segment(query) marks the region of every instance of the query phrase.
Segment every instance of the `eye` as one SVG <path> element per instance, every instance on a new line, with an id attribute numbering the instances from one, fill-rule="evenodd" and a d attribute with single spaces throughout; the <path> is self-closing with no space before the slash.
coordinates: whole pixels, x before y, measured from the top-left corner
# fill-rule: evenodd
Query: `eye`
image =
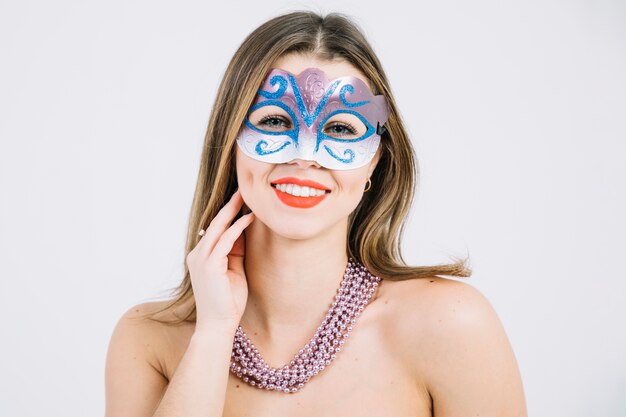
<path id="1" fill-rule="evenodd" d="M 346 122 L 332 122 L 324 128 L 324 132 L 328 135 L 336 138 L 349 137 L 356 136 L 358 132 L 357 128 L 351 124 Z"/>
<path id="2" fill-rule="evenodd" d="M 268 130 L 273 130 L 278 131 L 289 130 L 291 127 L 291 121 L 283 116 L 279 115 L 267 115 L 262 118 L 257 124 Z"/>

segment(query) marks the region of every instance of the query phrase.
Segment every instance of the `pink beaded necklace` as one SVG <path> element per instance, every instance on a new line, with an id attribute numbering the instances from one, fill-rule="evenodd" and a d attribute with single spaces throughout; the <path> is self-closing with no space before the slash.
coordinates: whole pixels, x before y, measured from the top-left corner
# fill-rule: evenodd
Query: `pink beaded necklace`
<path id="1" fill-rule="evenodd" d="M 266 363 L 241 327 L 236 330 L 231 358 L 230 370 L 245 382 L 260 389 L 280 391 L 286 393 L 294 393 L 303 388 L 304 384 L 330 364 L 336 357 L 360 315 L 382 279 L 370 273 L 361 263 L 350 258 L 342 281 L 335 299 L 325 318 L 310 341 L 297 353 L 291 362 L 280 368 L 273 368 Z"/>

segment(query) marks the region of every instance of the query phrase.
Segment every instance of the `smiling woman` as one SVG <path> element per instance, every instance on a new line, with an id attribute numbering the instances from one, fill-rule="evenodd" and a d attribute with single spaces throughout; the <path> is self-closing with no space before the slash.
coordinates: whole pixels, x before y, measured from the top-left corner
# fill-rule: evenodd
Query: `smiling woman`
<path id="1" fill-rule="evenodd" d="M 107 416 L 335 416 L 526 416 L 524 395 L 516 362 L 505 333 L 489 302 L 471 286 L 442 276 L 465 277 L 471 275 L 463 260 L 448 265 L 406 266 L 400 252 L 401 235 L 412 200 L 417 171 L 413 150 L 380 62 L 358 28 L 344 15 L 294 12 L 267 21 L 248 36 L 231 61 L 220 86 L 207 131 L 187 237 L 185 276 L 171 301 L 137 305 L 121 318 L 111 339 L 107 361 Z"/>

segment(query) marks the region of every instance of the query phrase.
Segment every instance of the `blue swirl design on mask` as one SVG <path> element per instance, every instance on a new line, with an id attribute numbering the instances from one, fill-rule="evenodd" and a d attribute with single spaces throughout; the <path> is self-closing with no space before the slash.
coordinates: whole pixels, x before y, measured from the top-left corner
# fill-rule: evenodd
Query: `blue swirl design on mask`
<path id="1" fill-rule="evenodd" d="M 283 76 L 279 75 L 274 75 L 270 80 L 270 85 L 274 86 L 278 82 L 279 86 L 276 92 L 270 92 L 260 89 L 257 91 L 259 95 L 269 99 L 277 99 L 283 96 L 287 88 L 288 84 L 287 80 Z"/>
<path id="2" fill-rule="evenodd" d="M 355 93 L 354 92 L 354 87 L 350 84 L 345 84 L 340 90 L 339 96 L 343 104 L 347 107 L 352 108 L 361 106 L 366 104 L 370 102 L 368 101 L 363 101 L 352 103 L 347 101 L 345 95 L 347 91 L 351 94 Z"/>
<path id="3" fill-rule="evenodd" d="M 334 158 L 338 160 L 343 163 L 352 163 L 355 157 L 355 154 L 353 150 L 349 149 L 345 149 L 344 152 L 344 156 L 348 153 L 349 157 L 344 159 L 334 153 L 328 146 L 324 145 L 325 150 Z"/>
<path id="4" fill-rule="evenodd" d="M 318 104 L 313 114 L 309 114 L 303 101 L 299 88 L 295 79 L 292 75 L 288 75 L 300 113 L 306 125 L 310 127 L 321 111 L 325 106 L 328 100 L 341 80 L 337 80 L 329 87 L 321 101 Z"/>
<path id="5" fill-rule="evenodd" d="M 291 84 L 297 107 L 303 121 L 308 127 L 312 125 L 326 106 L 330 97 L 342 80 L 335 80 L 328 88 L 311 115 L 307 109 L 295 77 L 287 73 L 286 78 L 282 75 L 275 75 L 268 81 L 271 86 L 279 85 L 275 92 L 259 89 L 258 94 L 267 100 L 250 107 L 248 115 L 260 107 L 272 105 L 279 107 L 287 113 L 293 122 L 294 128 L 290 130 L 281 132 L 264 130 L 251 124 L 247 116 L 244 122 L 249 128 L 264 135 L 281 136 L 286 136 L 292 139 L 284 142 L 275 150 L 267 151 L 268 142 L 260 137 L 254 149 L 258 156 L 263 156 L 279 152 L 292 143 L 297 147 L 299 143 L 298 139 L 300 127 L 297 117 L 291 107 L 278 100 L 284 95 L 289 84 Z M 354 110 L 343 110 L 336 110 L 325 116 L 319 124 L 315 149 L 315 153 L 319 152 L 320 145 L 323 141 L 328 140 L 341 143 L 362 141 L 376 133 L 376 128 L 369 123 L 361 114 Z M 362 121 L 366 128 L 366 132 L 357 138 L 343 139 L 327 135 L 323 131 L 323 127 L 328 119 L 339 113 L 346 113 L 354 115 Z M 371 102 L 367 100 L 356 102 L 349 102 L 345 94 L 353 94 L 355 90 L 354 86 L 346 83 L 339 91 L 339 97 L 343 105 L 348 108 L 356 108 Z M 324 145 L 325 151 L 335 159 L 346 164 L 352 163 L 356 156 L 355 151 L 349 148 L 342 151 L 343 156 L 336 153 L 328 146 Z"/>
<path id="6" fill-rule="evenodd" d="M 261 156 L 272 154 L 280 151 L 290 144 L 291 142 L 292 141 L 287 141 L 282 144 L 278 149 L 271 151 L 266 151 L 265 148 L 267 148 L 268 144 L 269 143 L 262 139 L 256 144 L 255 149 L 256 153 Z"/>

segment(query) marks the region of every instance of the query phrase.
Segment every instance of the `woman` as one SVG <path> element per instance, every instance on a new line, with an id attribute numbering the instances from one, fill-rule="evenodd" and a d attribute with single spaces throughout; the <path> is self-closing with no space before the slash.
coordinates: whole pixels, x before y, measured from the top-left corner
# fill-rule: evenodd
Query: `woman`
<path id="1" fill-rule="evenodd" d="M 233 57 L 220 86 L 209 123 L 189 227 L 185 277 L 171 303 L 146 303 L 129 310 L 117 324 L 108 350 L 106 376 L 107 416 L 381 416 L 526 416 L 524 394 L 514 355 L 494 310 L 474 287 L 438 275 L 465 277 L 471 274 L 463 262 L 429 267 L 406 267 L 399 251 L 403 223 L 410 206 L 417 171 L 410 142 L 402 124 L 382 66 L 360 31 L 346 18 L 335 13 L 323 17 L 310 12 L 296 12 L 273 18 L 251 33 Z"/>

